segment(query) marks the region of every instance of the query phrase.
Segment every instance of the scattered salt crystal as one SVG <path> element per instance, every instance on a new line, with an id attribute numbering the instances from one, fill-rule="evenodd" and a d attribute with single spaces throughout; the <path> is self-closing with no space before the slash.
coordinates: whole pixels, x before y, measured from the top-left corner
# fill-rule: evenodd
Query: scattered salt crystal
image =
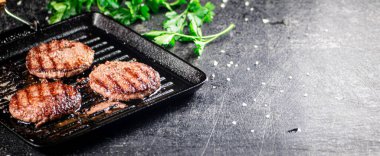
<path id="1" fill-rule="evenodd" d="M 222 50 L 219 52 L 224 53 L 225 53 L 225 50 Z"/>
<path id="2" fill-rule="evenodd" d="M 281 93 L 285 92 L 283 91 L 285 90 L 280 90 Z"/>
<path id="3" fill-rule="evenodd" d="M 266 85 L 266 83 L 264 82 L 261 83 L 262 85 Z"/>
<path id="4" fill-rule="evenodd" d="M 235 125 L 238 123 L 236 121 L 232 121 L 232 124 Z"/>
<path id="5" fill-rule="evenodd" d="M 218 88 L 216 86 L 212 86 L 213 90 L 214 89 Z"/>
<path id="6" fill-rule="evenodd" d="M 250 8 L 250 11 L 254 11 L 254 8 Z"/>
<path id="7" fill-rule="evenodd" d="M 264 24 L 269 23 L 269 19 L 262 19 L 262 20 Z"/>
<path id="8" fill-rule="evenodd" d="M 225 8 L 225 3 L 223 3 L 219 6 L 222 8 Z"/>
<path id="9" fill-rule="evenodd" d="M 248 71 L 251 69 L 248 67 L 247 70 Z"/>
<path id="10" fill-rule="evenodd" d="M 310 76 L 310 73 L 306 73 L 307 76 Z"/>
<path id="11" fill-rule="evenodd" d="M 218 62 L 214 60 L 213 63 L 214 66 L 217 66 L 218 64 Z"/>
<path id="12" fill-rule="evenodd" d="M 258 46 L 256 45 L 254 45 L 254 48 L 258 48 Z"/>
<path id="13" fill-rule="evenodd" d="M 249 6 L 249 1 L 246 1 L 245 4 L 245 6 Z"/>
<path id="14" fill-rule="evenodd" d="M 270 118 L 270 114 L 268 114 L 264 117 L 269 118 Z"/>
<path id="15" fill-rule="evenodd" d="M 242 103 L 242 106 L 247 106 L 247 104 L 246 103 Z"/>
<path id="16" fill-rule="evenodd" d="M 243 19 L 247 22 L 249 19 L 247 18 Z"/>
<path id="17" fill-rule="evenodd" d="M 210 75 L 213 77 L 211 78 L 215 78 L 215 74 Z"/>
<path id="18" fill-rule="evenodd" d="M 230 61 L 229 64 L 234 64 L 234 62 L 232 61 Z"/>
<path id="19" fill-rule="evenodd" d="M 252 129 L 253 130 L 249 130 L 253 133 L 256 131 Z"/>
<path id="20" fill-rule="evenodd" d="M 235 64 L 235 67 L 238 67 L 238 64 Z"/>
<path id="21" fill-rule="evenodd" d="M 306 93 L 302 96 L 307 97 L 309 95 Z"/>
<path id="22" fill-rule="evenodd" d="M 227 67 L 231 67 L 231 64 L 227 64 Z"/>
<path id="23" fill-rule="evenodd" d="M 259 63 L 259 61 L 257 61 L 256 60 L 255 65 L 258 65 Z"/>
<path id="24" fill-rule="evenodd" d="M 231 79 L 229 78 L 226 79 L 227 81 L 231 81 Z"/>
<path id="25" fill-rule="evenodd" d="M 223 3 L 227 3 L 229 1 L 227 0 L 223 0 Z"/>
<path id="26" fill-rule="evenodd" d="M 290 76 L 287 78 L 291 79 L 294 77 Z"/>
<path id="27" fill-rule="evenodd" d="M 252 100 L 255 102 L 258 100 L 255 98 Z"/>
<path id="28" fill-rule="evenodd" d="M 22 4 L 22 0 L 21 0 L 17 2 L 17 6 L 23 5 Z"/>
<path id="29" fill-rule="evenodd" d="M 264 107 L 267 107 L 269 105 L 265 104 L 264 103 Z"/>

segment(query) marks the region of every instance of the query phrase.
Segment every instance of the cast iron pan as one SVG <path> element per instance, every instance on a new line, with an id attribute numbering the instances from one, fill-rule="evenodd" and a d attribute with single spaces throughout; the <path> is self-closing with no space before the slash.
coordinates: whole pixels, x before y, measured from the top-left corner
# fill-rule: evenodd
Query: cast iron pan
<path id="1" fill-rule="evenodd" d="M 206 74 L 200 70 L 152 42 L 144 38 L 137 33 L 113 20 L 98 13 L 89 13 L 74 17 L 70 19 L 48 27 L 43 28 L 38 31 L 32 31 L 25 27 L 19 28 L 0 34 L 0 122 L 6 127 L 32 146 L 39 147 L 44 147 L 54 145 L 68 140 L 120 119 L 127 117 L 146 109 L 164 102 L 166 100 L 180 100 L 181 95 L 195 92 L 207 79 Z M 142 100 L 123 102 L 129 106 L 123 109 L 111 109 L 111 111 L 101 111 L 91 116 L 70 115 L 58 120 L 50 122 L 36 129 L 33 124 L 23 123 L 11 117 L 8 110 L 9 99 L 16 91 L 34 83 L 39 83 L 39 79 L 29 74 L 25 66 L 25 58 L 29 49 L 41 43 L 50 41 L 54 39 L 67 39 L 80 41 L 92 47 L 95 51 L 95 59 L 92 67 L 80 75 L 62 80 L 65 84 L 75 85 L 82 94 L 82 111 L 93 105 L 108 100 L 95 93 L 88 87 L 86 79 L 94 66 L 98 64 L 113 60 L 132 61 L 139 61 L 151 66 L 160 73 L 162 86 L 158 92 Z"/>

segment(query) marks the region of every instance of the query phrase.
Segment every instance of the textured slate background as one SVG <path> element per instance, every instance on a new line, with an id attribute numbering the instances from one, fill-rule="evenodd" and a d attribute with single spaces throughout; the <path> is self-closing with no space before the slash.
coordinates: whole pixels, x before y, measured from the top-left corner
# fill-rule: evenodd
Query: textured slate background
<path id="1" fill-rule="evenodd" d="M 229 35 L 209 45 L 201 58 L 195 58 L 191 53 L 192 45 L 182 45 L 170 50 L 207 72 L 211 79 L 201 89 L 191 97 L 171 103 L 166 107 L 162 107 L 130 119 L 121 121 L 103 128 L 56 149 L 38 150 L 29 146 L 0 125 L 0 155 L 11 155 L 28 154 L 32 155 L 49 154 L 91 154 L 102 155 L 106 154 L 133 155 L 380 155 L 380 149 L 380 104 L 380 82 L 379 77 L 380 69 L 380 1 L 372 0 L 321 0 L 317 1 L 309 0 L 249 0 L 250 4 L 247 8 L 242 0 L 230 0 L 224 9 L 220 8 L 221 0 L 211 0 L 217 5 L 215 22 L 204 27 L 205 33 L 209 34 L 221 30 L 230 23 L 235 23 L 238 27 Z M 42 21 L 46 18 L 45 1 L 24 0 L 22 6 L 17 7 L 14 0 L 8 1 L 17 14 L 22 14 L 30 18 L 34 15 Z M 136 24 L 132 27 L 139 32 L 160 28 L 161 15 L 156 15 L 152 21 Z M 18 22 L 0 13 L 0 32 L 19 26 Z M 272 23 L 263 24 L 262 18 L 269 19 Z M 290 133 L 286 131 L 299 127 L 297 132 Z M 235 63 L 231 67 L 226 67 L 230 60 Z M 217 66 L 212 65 L 214 61 L 218 62 Z"/>

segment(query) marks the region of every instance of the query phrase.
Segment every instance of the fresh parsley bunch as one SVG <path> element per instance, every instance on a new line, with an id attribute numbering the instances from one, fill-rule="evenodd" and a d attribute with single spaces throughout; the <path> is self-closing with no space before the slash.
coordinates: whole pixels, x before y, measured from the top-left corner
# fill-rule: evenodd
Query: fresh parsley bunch
<path id="1" fill-rule="evenodd" d="M 92 6 L 96 5 L 100 12 L 116 20 L 125 25 L 130 25 L 139 20 L 145 21 L 150 19 L 151 13 L 158 13 L 162 7 L 163 8 L 168 11 L 165 15 L 167 19 L 163 23 L 163 27 L 164 31 L 152 31 L 142 34 L 146 37 L 152 40 L 159 45 L 167 47 L 173 47 L 177 41 L 184 42 L 194 42 L 195 46 L 194 51 L 196 55 L 200 56 L 203 52 L 206 45 L 221 36 L 227 33 L 236 26 L 232 23 L 228 28 L 219 33 L 213 35 L 203 36 L 201 28 L 206 23 L 212 22 L 215 14 L 214 12 L 215 6 L 210 2 L 208 2 L 204 5 L 201 4 L 199 0 L 191 0 L 188 2 L 185 0 L 177 0 L 170 2 L 166 0 L 51 0 L 48 6 L 49 11 L 52 13 L 48 23 L 52 24 L 83 12 L 83 10 L 90 11 Z M 179 14 L 172 9 L 176 7 L 187 4 L 186 8 L 183 12 Z"/>

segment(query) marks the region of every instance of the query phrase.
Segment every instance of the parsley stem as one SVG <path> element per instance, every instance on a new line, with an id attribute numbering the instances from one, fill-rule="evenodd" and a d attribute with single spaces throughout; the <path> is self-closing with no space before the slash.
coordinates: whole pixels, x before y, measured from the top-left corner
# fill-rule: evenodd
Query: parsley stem
<path id="1" fill-rule="evenodd" d="M 234 28 L 235 28 L 235 24 L 230 24 L 230 26 L 221 32 L 217 34 L 205 36 L 202 37 L 202 39 L 205 39 L 212 38 L 206 41 L 207 43 L 212 41 L 221 36 L 230 31 Z"/>

